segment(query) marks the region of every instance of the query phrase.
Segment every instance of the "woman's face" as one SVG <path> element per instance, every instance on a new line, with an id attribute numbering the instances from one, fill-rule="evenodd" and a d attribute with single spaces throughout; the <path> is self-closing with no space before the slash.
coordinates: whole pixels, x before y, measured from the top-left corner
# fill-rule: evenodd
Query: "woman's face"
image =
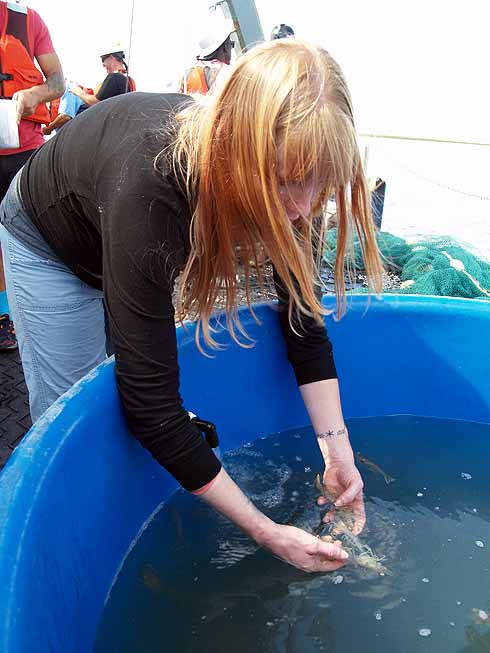
<path id="1" fill-rule="evenodd" d="M 313 206 L 322 191 L 322 184 L 314 179 L 309 179 L 298 181 L 289 179 L 285 166 L 283 150 L 280 147 L 277 163 L 277 176 L 280 198 L 289 220 L 293 222 L 297 220 L 301 217 L 306 218 L 311 214 Z"/>
<path id="2" fill-rule="evenodd" d="M 322 189 L 321 185 L 312 180 L 301 183 L 295 182 L 279 183 L 279 194 L 288 218 L 292 223 L 301 217 L 306 218 L 311 214 L 314 203 L 317 199 Z"/>

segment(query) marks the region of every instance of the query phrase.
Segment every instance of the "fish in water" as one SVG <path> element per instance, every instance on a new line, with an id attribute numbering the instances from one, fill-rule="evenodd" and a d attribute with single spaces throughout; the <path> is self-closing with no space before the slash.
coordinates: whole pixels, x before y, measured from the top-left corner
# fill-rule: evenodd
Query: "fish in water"
<path id="1" fill-rule="evenodd" d="M 375 572 L 381 576 L 392 575 L 392 572 L 382 564 L 383 558 L 376 556 L 370 547 L 366 544 L 361 542 L 357 536 L 353 534 L 343 520 L 335 520 L 334 524 L 334 528 L 337 534 L 336 537 L 341 536 L 343 547 L 348 553 L 352 561 L 356 564 L 361 567 Z M 319 538 L 326 541 L 328 536 Z"/>
<path id="2" fill-rule="evenodd" d="M 367 458 L 363 456 L 360 452 L 356 452 L 355 457 L 357 461 L 361 464 L 365 465 L 367 467 L 372 471 L 381 475 L 384 479 L 387 485 L 388 484 L 395 481 L 396 479 L 388 474 L 375 463 L 371 461 Z"/>
<path id="3" fill-rule="evenodd" d="M 348 512 L 344 509 L 335 509 L 335 513 L 333 521 L 333 532 L 341 537 L 343 546 L 348 553 L 352 561 L 361 567 L 374 571 L 382 576 L 387 575 L 391 575 L 391 571 L 381 564 L 384 559 L 375 555 L 369 546 L 361 541 L 357 535 L 355 535 L 345 521 L 345 516 Z M 320 479 L 320 475 L 318 474 L 315 481 L 315 485 L 322 495 L 329 503 L 334 504 L 335 498 L 330 495 L 327 489 Z M 319 536 L 319 528 L 314 532 L 324 541 L 331 541 L 331 535 L 323 536 Z"/>
<path id="4" fill-rule="evenodd" d="M 140 570 L 141 579 L 146 588 L 159 595 L 163 590 L 163 586 L 161 578 L 159 574 L 153 566 L 146 562 Z"/>

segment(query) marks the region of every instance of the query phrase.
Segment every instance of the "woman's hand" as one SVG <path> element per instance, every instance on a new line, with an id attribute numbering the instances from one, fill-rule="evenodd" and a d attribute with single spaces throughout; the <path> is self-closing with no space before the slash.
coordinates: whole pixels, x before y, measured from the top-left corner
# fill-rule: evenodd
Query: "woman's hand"
<path id="1" fill-rule="evenodd" d="M 284 561 L 305 572 L 329 572 L 337 570 L 347 562 L 348 555 L 339 542 L 333 542 L 325 541 L 293 526 L 275 524 L 273 531 L 268 535 L 267 540 L 263 544 L 273 553 Z"/>
<path id="2" fill-rule="evenodd" d="M 335 503 L 336 508 L 341 508 L 352 510 L 352 514 L 354 521 L 353 532 L 357 535 L 363 530 L 366 520 L 363 493 L 363 482 L 359 471 L 355 465 L 352 456 L 349 455 L 344 458 L 331 459 L 323 475 L 323 483 L 329 495 L 336 498 Z M 324 521 L 330 521 L 334 515 L 334 511 L 330 511 L 324 518 Z M 328 499 L 320 497 L 317 502 L 320 506 L 328 503 Z"/>

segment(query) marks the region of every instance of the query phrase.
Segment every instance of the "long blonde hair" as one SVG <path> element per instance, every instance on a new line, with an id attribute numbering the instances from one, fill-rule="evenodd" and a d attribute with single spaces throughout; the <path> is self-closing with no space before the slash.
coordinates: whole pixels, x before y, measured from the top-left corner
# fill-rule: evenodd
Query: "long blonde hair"
<path id="1" fill-rule="evenodd" d="M 345 311 L 344 260 L 352 225 L 359 236 L 371 289 L 380 292 L 382 268 L 374 234 L 369 197 L 356 139 L 350 95 L 341 68 L 325 50 L 302 41 L 287 39 L 260 44 L 240 58 L 228 80 L 216 95 L 194 103 L 177 116 L 178 132 L 170 151 L 174 170 L 184 183 L 192 214 L 190 237 L 191 251 L 181 278 L 176 308 L 179 315 L 197 319 L 197 342 L 201 336 L 207 345 L 216 346 L 210 326 L 210 317 L 218 297 L 224 298 L 227 326 L 233 339 L 243 344 L 238 334 L 244 334 L 237 312 L 237 275 L 240 263 L 244 266 L 247 299 L 250 306 L 249 261 L 261 261 L 264 254 L 270 258 L 290 298 L 289 315 L 310 315 L 320 322 L 325 311 L 313 290 L 319 276 L 312 246 L 314 238 L 313 217 L 324 213 L 328 199 L 335 192 L 339 220 L 335 283 L 339 315 Z M 321 189 L 311 216 L 291 223 L 281 202 L 278 158 L 280 153 L 288 183 L 305 184 L 314 179 Z"/>

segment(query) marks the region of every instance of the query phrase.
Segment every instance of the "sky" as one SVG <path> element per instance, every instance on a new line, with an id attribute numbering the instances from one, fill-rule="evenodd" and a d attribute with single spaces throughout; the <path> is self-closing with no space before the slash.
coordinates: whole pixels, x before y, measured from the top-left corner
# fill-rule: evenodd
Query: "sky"
<path id="1" fill-rule="evenodd" d="M 490 3 L 486 0 L 414 0 L 402 3 L 395 0 L 300 0 L 255 0 L 266 39 L 276 23 L 285 22 L 293 27 L 297 36 L 322 45 L 336 58 L 344 71 L 353 97 L 358 130 L 362 132 L 476 140 L 490 142 L 490 85 L 488 81 Z M 203 20 L 211 0 L 134 0 L 134 15 L 129 65 L 139 90 L 163 91 L 172 89 L 184 68 L 192 61 Z M 68 79 L 93 87 L 105 77 L 98 57 L 103 51 L 120 42 L 128 51 L 133 0 L 83 0 L 62 4 L 57 0 L 28 0 L 27 4 L 39 11 L 48 26 Z"/>

